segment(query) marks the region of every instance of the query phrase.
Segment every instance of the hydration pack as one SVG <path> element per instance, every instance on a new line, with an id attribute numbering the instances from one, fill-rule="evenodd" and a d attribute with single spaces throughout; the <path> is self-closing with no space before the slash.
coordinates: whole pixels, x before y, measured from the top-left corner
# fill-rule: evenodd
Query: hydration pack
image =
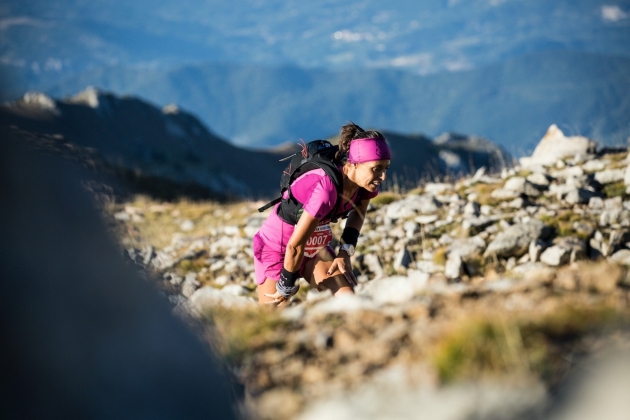
<path id="1" fill-rule="evenodd" d="M 335 185 L 337 191 L 338 199 L 333 209 L 323 219 L 330 219 L 335 222 L 340 218 L 346 218 L 349 211 L 336 215 L 336 211 L 342 201 L 343 191 L 343 176 L 334 160 L 339 147 L 325 140 L 314 140 L 308 143 L 303 143 L 301 151 L 280 161 L 291 159 L 290 163 L 284 170 L 280 180 L 280 196 L 257 210 L 261 212 L 276 204 L 281 203 L 278 209 L 278 216 L 289 224 L 296 225 L 301 214 L 303 204 L 293 197 L 290 186 L 295 179 L 307 172 L 317 169 L 322 169 Z M 359 201 L 363 191 L 362 187 L 358 193 Z M 288 196 L 285 200 L 283 196 L 288 190 Z"/>

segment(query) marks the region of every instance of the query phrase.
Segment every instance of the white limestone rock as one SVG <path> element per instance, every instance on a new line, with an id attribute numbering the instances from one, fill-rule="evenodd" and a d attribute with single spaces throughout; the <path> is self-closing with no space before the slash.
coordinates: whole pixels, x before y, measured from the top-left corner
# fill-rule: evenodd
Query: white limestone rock
<path id="1" fill-rule="evenodd" d="M 571 188 L 566 194 L 563 198 L 566 203 L 571 205 L 580 204 L 584 204 L 589 203 L 590 199 L 598 195 L 599 194 L 595 192 L 584 188 L 571 187 Z"/>
<path id="2" fill-rule="evenodd" d="M 547 177 L 544 173 L 539 172 L 535 172 L 527 176 L 526 180 L 535 186 L 540 189 L 546 189 L 546 187 L 548 187 L 550 183 Z"/>
<path id="3" fill-rule="evenodd" d="M 575 237 L 563 237 L 556 240 L 554 245 L 548 248 L 541 254 L 540 259 L 544 263 L 550 266 L 559 266 L 584 258 L 586 253 L 586 244 L 582 239 Z"/>
<path id="4" fill-rule="evenodd" d="M 417 294 L 425 289 L 429 277 L 428 273 L 415 272 L 411 277 L 396 276 L 375 280 L 358 286 L 356 290 L 358 296 L 371 298 L 376 303 L 381 305 L 386 304 L 400 304 L 412 300 Z"/>
<path id="5" fill-rule="evenodd" d="M 446 183 L 427 183 L 424 188 L 425 195 L 426 194 L 432 195 L 434 196 L 445 193 L 446 192 L 450 190 L 454 187 L 450 184 Z"/>
<path id="6" fill-rule="evenodd" d="M 544 263 L 550 266 L 558 266 L 563 265 L 569 262 L 571 253 L 572 252 L 568 249 L 555 245 L 548 248 L 540 255 L 540 260 Z"/>
<path id="7" fill-rule="evenodd" d="M 186 274 L 186 276 L 184 281 L 182 285 L 181 293 L 185 298 L 190 298 L 199 287 L 201 284 L 197 279 L 197 275 L 193 273 Z"/>
<path id="8" fill-rule="evenodd" d="M 436 212 L 440 205 L 433 196 L 424 194 L 426 195 L 410 195 L 404 199 L 392 203 L 387 206 L 386 217 L 391 220 L 405 219 L 413 217 L 419 214 L 432 214 Z"/>
<path id="9" fill-rule="evenodd" d="M 56 101 L 49 96 L 41 92 L 31 91 L 25 93 L 20 101 L 22 105 L 29 107 L 48 111 L 53 114 L 58 115 L 60 112 L 57 106 Z"/>
<path id="10" fill-rule="evenodd" d="M 519 196 L 520 193 L 514 190 L 503 188 L 499 188 L 491 192 L 491 197 L 500 200 L 504 200 L 513 199 Z"/>
<path id="11" fill-rule="evenodd" d="M 221 292 L 229 294 L 236 296 L 245 296 L 250 292 L 246 288 L 238 284 L 229 284 L 222 288 Z"/>
<path id="12" fill-rule="evenodd" d="M 254 307 L 257 305 L 256 301 L 252 298 L 245 297 L 223 292 L 210 286 L 204 286 L 193 293 L 189 298 L 189 302 L 194 311 L 200 314 L 216 306 L 220 306 L 228 308 L 243 308 Z"/>
<path id="13" fill-rule="evenodd" d="M 449 279 L 456 279 L 460 278 L 462 274 L 463 264 L 462 259 L 460 255 L 456 253 L 450 253 L 445 265 L 444 275 Z"/>
<path id="14" fill-rule="evenodd" d="M 573 157 L 579 154 L 585 155 L 594 152 L 596 144 L 585 137 L 579 136 L 566 137 L 562 131 L 553 123 L 549 128 L 535 149 L 531 157 L 527 158 L 521 158 L 520 163 L 522 167 L 526 167 L 534 165 L 539 165 L 550 166 L 556 163 L 560 159 L 567 157 Z"/>
<path id="15" fill-rule="evenodd" d="M 609 259 L 609 261 L 628 266 L 630 266 L 630 249 L 621 249 L 613 254 Z"/>
<path id="16" fill-rule="evenodd" d="M 486 247 L 486 243 L 484 239 L 477 235 L 469 238 L 455 239 L 447 248 L 448 254 L 458 254 L 462 260 L 466 262 L 471 260 L 473 258 L 481 255 Z"/>
<path id="17" fill-rule="evenodd" d="M 585 162 L 582 166 L 583 170 L 589 172 L 596 172 L 604 170 L 606 167 L 610 162 L 610 160 L 606 160 L 595 159 Z"/>
<path id="18" fill-rule="evenodd" d="M 604 185 L 613 183 L 623 181 L 625 177 L 625 169 L 608 169 L 595 173 L 594 177 L 597 182 Z"/>
<path id="19" fill-rule="evenodd" d="M 368 253 L 363 257 L 363 262 L 370 272 L 373 273 L 376 279 L 380 278 L 384 276 L 384 270 L 381 262 L 379 256 L 375 253 Z"/>

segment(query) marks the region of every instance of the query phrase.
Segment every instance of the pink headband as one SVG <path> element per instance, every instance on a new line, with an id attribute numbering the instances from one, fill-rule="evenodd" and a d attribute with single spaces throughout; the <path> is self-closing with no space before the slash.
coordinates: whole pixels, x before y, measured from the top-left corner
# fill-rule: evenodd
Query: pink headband
<path id="1" fill-rule="evenodd" d="M 363 139 L 353 139 L 350 143 L 348 155 L 348 162 L 353 164 L 358 163 L 388 159 L 391 157 L 390 150 L 384 138 L 365 138 Z"/>

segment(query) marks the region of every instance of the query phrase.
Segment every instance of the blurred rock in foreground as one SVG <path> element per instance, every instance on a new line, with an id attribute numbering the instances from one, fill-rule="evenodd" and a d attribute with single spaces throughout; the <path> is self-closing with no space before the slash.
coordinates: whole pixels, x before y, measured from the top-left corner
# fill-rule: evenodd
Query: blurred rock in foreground
<path id="1" fill-rule="evenodd" d="M 2 366 L 0 370 L 0 410 L 2 418 L 66 418 L 116 419 L 129 418 L 180 419 L 235 418 L 230 390 L 226 376 L 207 348 L 182 322 L 171 315 L 166 301 L 152 285 L 126 265 L 108 238 L 96 212 L 77 182 L 80 175 L 47 158 L 37 156 L 14 143 L 4 134 L 0 156 L 0 274 L 4 287 L 0 303 Z"/>

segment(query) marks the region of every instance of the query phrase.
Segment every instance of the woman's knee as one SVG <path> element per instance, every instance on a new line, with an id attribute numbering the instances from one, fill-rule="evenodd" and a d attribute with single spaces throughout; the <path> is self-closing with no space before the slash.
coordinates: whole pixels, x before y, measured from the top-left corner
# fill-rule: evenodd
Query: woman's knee
<path id="1" fill-rule="evenodd" d="M 276 286 L 275 288 L 276 281 L 267 278 L 263 283 L 257 285 L 258 298 L 259 304 L 264 304 L 273 301 L 273 298 L 264 295 L 268 294 L 272 294 L 276 293 Z"/>

